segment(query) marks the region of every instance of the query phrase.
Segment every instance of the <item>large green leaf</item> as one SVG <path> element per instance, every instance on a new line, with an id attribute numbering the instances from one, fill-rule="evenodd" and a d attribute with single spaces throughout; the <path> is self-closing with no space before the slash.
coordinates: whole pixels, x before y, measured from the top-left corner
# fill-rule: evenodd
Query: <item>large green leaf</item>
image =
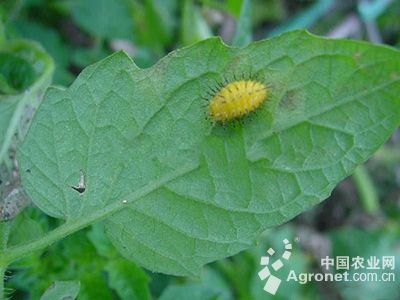
<path id="1" fill-rule="evenodd" d="M 251 246 L 264 229 L 289 220 L 327 197 L 338 182 L 351 173 L 357 165 L 365 161 L 390 135 L 400 122 L 400 53 L 390 48 L 354 41 L 330 40 L 312 36 L 303 31 L 294 31 L 269 40 L 254 43 L 245 48 L 228 48 L 218 39 L 209 39 L 171 53 L 152 68 L 139 70 L 125 53 L 117 53 L 98 63 L 85 69 L 69 89 L 64 91 L 53 88 L 48 91 L 19 152 L 23 183 L 35 204 L 51 216 L 66 219 L 65 229 L 79 228 L 106 217 L 106 231 L 112 242 L 122 254 L 151 270 L 174 274 L 197 274 L 203 264 L 231 255 Z M 206 120 L 206 108 L 201 98 L 216 81 L 250 72 L 265 80 L 269 86 L 270 96 L 258 113 L 238 126 L 223 127 Z M 86 189 L 82 194 L 73 188 L 83 179 Z"/>

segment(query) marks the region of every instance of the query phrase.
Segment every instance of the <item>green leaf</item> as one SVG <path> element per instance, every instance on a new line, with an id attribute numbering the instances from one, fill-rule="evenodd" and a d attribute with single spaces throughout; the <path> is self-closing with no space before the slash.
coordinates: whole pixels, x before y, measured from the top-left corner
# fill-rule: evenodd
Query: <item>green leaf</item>
<path id="1" fill-rule="evenodd" d="M 21 117 L 27 105 L 36 106 L 42 89 L 48 86 L 54 67 L 51 59 L 37 43 L 21 40 L 15 40 L 0 46 L 0 90 L 0 164 L 3 162 L 14 135 L 20 124 Z"/>
<path id="2" fill-rule="evenodd" d="M 217 290 L 209 289 L 209 287 L 202 286 L 201 284 L 191 283 L 183 285 L 172 285 L 168 287 L 159 299 L 160 300 L 184 300 L 188 298 L 190 294 L 190 299 L 195 300 L 221 300 L 230 299 L 219 295 L 222 294 Z"/>
<path id="3" fill-rule="evenodd" d="M 47 249 L 44 255 L 37 253 L 15 263 L 9 269 L 16 270 L 8 283 L 10 288 L 25 292 L 29 295 L 29 299 L 38 299 L 43 292 L 52 282 L 60 280 L 69 280 L 73 279 L 80 282 L 79 299 L 112 299 L 112 293 L 108 285 L 104 269 L 109 260 L 97 255 L 96 250 L 86 237 L 86 232 L 82 231 L 64 239 L 62 243 L 57 243 Z"/>
<path id="4" fill-rule="evenodd" d="M 72 300 L 76 298 L 79 292 L 80 286 L 79 282 L 77 281 L 56 281 L 50 286 L 42 296 L 40 299 L 43 300 L 64 300 L 68 299 Z"/>
<path id="5" fill-rule="evenodd" d="M 87 235 L 99 254 L 107 259 L 108 263 L 104 266 L 104 270 L 108 273 L 108 278 L 109 286 L 114 289 L 121 299 L 150 299 L 150 292 L 148 286 L 149 279 L 146 273 L 134 263 L 121 258 L 119 254 L 112 245 L 104 232 L 104 223 L 96 223 L 90 230 Z"/>
<path id="6" fill-rule="evenodd" d="M 80 26 L 89 33 L 102 38 L 106 38 L 110 39 L 115 38 L 131 38 L 133 30 L 133 20 L 130 14 L 130 6 L 123 0 L 116 0 L 112 1 L 106 0 L 73 0 L 71 3 L 71 12 L 74 19 L 77 23 Z"/>
<path id="7" fill-rule="evenodd" d="M 331 257 L 340 256 L 349 256 L 351 263 L 351 258 L 359 256 L 364 259 L 364 268 L 356 270 L 350 267 L 349 274 L 349 278 L 353 278 L 354 273 L 375 273 L 378 279 L 382 279 L 382 273 L 394 273 L 395 282 L 382 280 L 369 282 L 367 281 L 360 281 L 338 282 L 338 290 L 344 299 L 357 299 L 355 298 L 370 300 L 375 299 L 378 294 L 380 299 L 398 299 L 400 296 L 400 291 L 397 282 L 400 275 L 400 271 L 398 267 L 398 261 L 400 260 L 399 237 L 399 226 L 393 230 L 376 229 L 369 231 L 362 230 L 355 228 L 350 228 L 335 231 L 330 234 L 331 240 L 331 244 L 333 248 Z M 394 256 L 395 266 L 394 271 L 389 268 L 382 270 L 382 256 Z M 379 261 L 380 270 L 367 270 L 368 265 L 367 261 L 371 256 L 376 257 Z"/>
<path id="8" fill-rule="evenodd" d="M 64 85 L 69 85 L 73 80 L 73 76 L 68 70 L 69 63 L 71 55 L 71 47 L 63 41 L 60 34 L 53 28 L 44 26 L 37 22 L 29 21 L 25 19 L 22 19 L 15 22 L 14 26 L 19 34 L 25 38 L 36 40 L 41 44 L 54 60 L 55 66 L 54 79 L 52 83 Z"/>
<path id="9" fill-rule="evenodd" d="M 142 269 L 134 264 L 123 259 L 113 259 L 104 267 L 107 272 L 109 277 L 109 283 L 110 287 L 114 289 L 120 298 L 120 299 L 133 300 L 143 300 L 150 299 L 150 292 L 148 288 L 148 283 L 149 279 Z"/>
<path id="10" fill-rule="evenodd" d="M 165 1 L 157 0 L 152 0 L 138 1 L 132 1 L 133 7 L 132 7 L 135 25 L 137 29 L 135 32 L 135 41 L 140 45 L 146 45 L 150 47 L 148 51 L 159 53 L 163 53 L 163 47 L 168 45 L 173 37 L 175 24 L 176 8 L 177 5 L 176 0 Z"/>
<path id="11" fill-rule="evenodd" d="M 211 30 L 205 20 L 202 16 L 198 7 L 194 5 L 193 0 L 184 0 L 182 7 L 182 16 L 180 30 L 181 28 L 180 37 L 180 41 L 182 45 L 189 45 L 210 37 L 212 36 Z"/>
<path id="12" fill-rule="evenodd" d="M 82 275 L 82 287 L 81 291 L 79 295 L 79 299 L 86 300 L 97 299 L 112 300 L 112 293 L 106 284 L 105 279 L 102 273 L 98 271 L 95 274 L 93 271 L 88 270 L 87 273 Z M 93 272 L 92 274 L 89 273 Z"/>
<path id="13" fill-rule="evenodd" d="M 188 299 L 189 295 L 191 300 L 204 300 L 208 299 L 213 300 L 228 300 L 233 299 L 230 287 L 224 279 L 218 272 L 213 269 L 209 267 L 205 267 L 200 280 L 198 278 L 194 279 L 190 279 L 182 284 L 174 284 L 170 285 L 164 290 L 162 294 L 158 299 L 161 300 L 169 300 Z"/>
<path id="14" fill-rule="evenodd" d="M 104 224 L 101 222 L 94 224 L 91 229 L 87 234 L 88 238 L 96 249 L 97 253 L 102 256 L 108 259 L 112 259 L 118 256 L 118 253 L 113 246 L 107 237 L 104 231 Z"/>
<path id="15" fill-rule="evenodd" d="M 17 216 L 17 218 L 13 221 L 12 225 L 11 232 L 8 244 L 10 246 L 28 242 L 42 236 L 43 232 L 42 226 L 36 221 L 31 218 L 26 214 L 23 213 Z"/>
<path id="16" fill-rule="evenodd" d="M 12 53 L 0 53 L 0 94 L 15 94 L 22 91 L 28 87 L 34 80 L 34 71 L 32 66 L 27 61 L 20 57 Z"/>
<path id="17" fill-rule="evenodd" d="M 27 192 L 37 206 L 49 215 L 66 220 L 62 232 L 72 232 L 102 219 L 106 219 L 106 233 L 118 250 L 126 257 L 151 270 L 172 274 L 198 274 L 204 264 L 236 253 L 251 246 L 263 230 L 287 221 L 326 198 L 338 182 L 352 173 L 356 166 L 366 160 L 390 135 L 400 122 L 400 53 L 393 49 L 361 42 L 319 38 L 302 31 L 294 31 L 269 40 L 254 43 L 245 48 L 228 48 L 218 39 L 210 39 L 171 53 L 152 68 L 139 70 L 124 53 L 117 53 L 98 63 L 85 69 L 68 90 L 49 89 L 18 154 L 20 168 L 32 170 L 21 174 Z M 218 81 L 251 71 L 269 85 L 269 98 L 253 117 L 240 125 L 224 127 L 206 120 L 206 110 L 202 96 Z M 81 193 L 72 188 L 83 180 L 85 189 Z"/>
<path id="18" fill-rule="evenodd" d="M 251 4 L 250 0 L 243 0 L 239 19 L 235 33 L 234 37 L 233 38 L 232 45 L 237 46 L 244 46 L 248 44 L 252 41 L 252 17 Z"/>
<path id="19" fill-rule="evenodd" d="M 279 300 L 292 299 L 320 299 L 315 291 L 316 287 L 315 282 L 308 282 L 306 286 L 294 281 L 285 281 L 290 271 L 293 270 L 298 274 L 302 273 L 313 272 L 312 268 L 313 260 L 309 253 L 303 252 L 299 244 L 295 240 L 295 231 L 293 227 L 288 224 L 274 229 L 268 230 L 261 235 L 259 245 L 253 248 L 234 257 L 235 258 L 243 256 L 248 253 L 252 258 L 255 264 L 253 265 L 248 273 L 250 278 L 249 282 L 244 282 L 244 287 L 249 288 L 251 294 L 250 298 L 254 300 L 275 299 Z M 283 251 L 283 239 L 287 239 L 292 242 L 293 248 L 289 261 L 279 270 L 273 274 L 283 280 L 282 284 L 277 293 L 269 299 L 264 289 L 265 282 L 259 279 L 258 272 L 264 267 L 260 265 L 260 257 L 266 255 L 266 251 L 271 247 L 279 251 Z M 235 272 L 238 281 L 243 282 L 244 280 L 240 275 Z M 231 269 L 235 270 L 239 267 L 236 266 Z"/>

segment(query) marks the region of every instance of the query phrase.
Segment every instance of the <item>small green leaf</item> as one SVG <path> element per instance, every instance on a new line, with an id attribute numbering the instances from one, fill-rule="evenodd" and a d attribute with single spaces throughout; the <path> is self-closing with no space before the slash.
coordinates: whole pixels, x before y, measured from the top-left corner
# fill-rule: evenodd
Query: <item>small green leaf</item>
<path id="1" fill-rule="evenodd" d="M 15 94 L 21 92 L 29 86 L 34 81 L 35 77 L 34 71 L 33 67 L 29 63 L 29 62 L 18 56 L 12 53 L 0 52 L 0 94 Z"/>
<path id="2" fill-rule="evenodd" d="M 182 19 L 180 29 L 181 27 L 181 35 L 180 40 L 182 45 L 189 45 L 210 37 L 212 36 L 211 30 L 205 20 L 202 16 L 199 8 L 194 4 L 193 0 L 184 0 L 182 7 Z"/>
<path id="3" fill-rule="evenodd" d="M 87 236 L 88 238 L 96 249 L 97 253 L 102 256 L 108 259 L 112 259 L 119 255 L 107 237 L 104 231 L 104 226 L 103 222 L 100 222 L 93 225 L 90 231 L 88 231 Z"/>
<path id="4" fill-rule="evenodd" d="M 106 300 L 112 298 L 112 292 L 107 284 L 107 280 L 104 269 L 109 260 L 97 255 L 95 249 L 86 236 L 86 232 L 82 231 L 64 239 L 62 243 L 57 243 L 47 249 L 44 255 L 39 255 L 42 253 L 36 253 L 25 258 L 10 266 L 10 268 L 16 270 L 21 270 L 15 273 L 9 281 L 9 287 L 13 289 L 17 289 L 29 294 L 29 299 L 39 299 L 40 295 L 52 282 L 60 280 L 69 280 L 73 279 L 80 282 L 79 299 L 102 299 Z M 31 286 L 35 287 L 33 290 Z"/>
<path id="5" fill-rule="evenodd" d="M 122 300 L 143 300 L 150 299 L 150 292 L 148 288 L 148 283 L 149 279 L 145 272 L 139 267 L 135 264 L 119 258 L 110 260 L 108 264 L 105 266 L 105 270 L 108 274 L 109 278 L 109 286 L 115 290 L 115 291 Z"/>
<path id="6" fill-rule="evenodd" d="M 237 46 L 245 46 L 251 42 L 252 40 L 252 17 L 251 4 L 250 0 L 243 0 L 240 15 L 239 20 L 237 23 L 236 31 L 234 36 L 233 38 L 232 45 Z"/>
<path id="7" fill-rule="evenodd" d="M 137 0 L 133 2 L 133 11 L 135 23 L 138 30 L 135 31 L 135 41 L 140 44 L 152 47 L 149 51 L 155 51 L 160 53 L 164 53 L 162 48 L 169 44 L 173 36 L 174 18 L 176 7 L 176 1 L 167 1 L 153 0 L 137 1 Z"/>
<path id="8" fill-rule="evenodd" d="M 49 83 L 54 68 L 52 60 L 37 43 L 21 40 L 15 40 L 0 46 L 0 89 L 3 88 L 0 92 L 0 164 L 3 162 L 14 135 L 18 127 L 21 126 L 20 121 L 21 117 L 26 105 L 30 104 L 34 107 L 37 105 L 39 94 Z"/>
<path id="9" fill-rule="evenodd" d="M 111 1 L 107 0 L 73 0 L 71 3 L 71 12 L 74 19 L 81 27 L 89 33 L 102 38 L 128 38 L 132 37 L 133 29 L 133 20 L 130 14 L 130 8 L 126 1 L 120 0 L 115 0 Z"/>
<path id="10" fill-rule="evenodd" d="M 159 299 L 160 300 L 184 300 L 188 299 L 189 295 L 191 300 L 223 300 L 230 299 L 223 296 L 221 296 L 221 292 L 217 290 L 195 283 L 190 283 L 183 285 L 172 285 L 168 287 Z"/>
<path id="11" fill-rule="evenodd" d="M 22 243 L 26 243 L 30 241 L 38 238 L 43 235 L 43 230 L 41 225 L 36 221 L 31 218 L 27 215 L 23 213 L 23 214 L 18 215 L 18 217 L 13 221 L 10 235 L 9 239 L 8 246 L 13 246 Z"/>
<path id="12" fill-rule="evenodd" d="M 76 299 L 77 296 L 79 292 L 80 286 L 79 282 L 77 281 L 56 281 L 47 289 L 40 299 L 41 300 L 71 300 Z"/>
<path id="13" fill-rule="evenodd" d="M 171 284 L 166 288 L 158 299 L 161 300 L 171 300 L 188 299 L 189 295 L 191 300 L 204 300 L 208 299 L 217 300 L 228 300 L 233 299 L 231 288 L 219 272 L 214 269 L 209 267 L 205 267 L 202 273 L 201 279 L 197 278 L 187 278 L 185 283 L 177 284 Z M 237 273 L 238 276 L 241 276 L 241 273 Z"/>
<path id="14" fill-rule="evenodd" d="M 96 223 L 87 234 L 88 237 L 100 255 L 106 258 L 106 260 L 109 262 L 105 264 L 104 269 L 108 274 L 108 283 L 110 287 L 114 289 L 121 299 L 127 299 L 131 300 L 138 299 L 150 299 L 150 292 L 148 286 L 149 279 L 146 273 L 134 263 L 121 258 L 120 254 L 114 248 L 107 237 L 104 232 L 104 223 Z"/>
<path id="15" fill-rule="evenodd" d="M 302 31 L 293 31 L 272 39 L 253 43 L 245 48 L 228 48 L 218 39 L 210 39 L 173 52 L 151 68 L 140 71 L 124 53 L 117 53 L 96 64 L 85 69 L 68 90 L 49 89 L 18 154 L 20 168 L 32 170 L 20 174 L 27 192 L 37 206 L 51 216 L 66 219 L 65 228 L 72 231 L 102 219 L 106 219 L 106 233 L 114 245 L 124 256 L 153 271 L 175 274 L 198 274 L 204 264 L 236 253 L 251 246 L 265 229 L 285 222 L 326 198 L 339 181 L 352 173 L 357 165 L 364 162 L 391 134 L 400 123 L 400 53 L 393 49 L 361 42 L 319 38 Z M 207 112 L 202 98 L 215 82 L 251 71 L 268 84 L 269 98 L 251 119 L 238 126 L 225 128 L 206 120 Z M 84 189 L 74 189 L 82 180 L 84 176 Z"/>
<path id="16" fill-rule="evenodd" d="M 250 290 L 252 300 L 263 300 L 267 297 L 264 289 L 265 281 L 260 280 L 258 273 L 263 267 L 259 265 L 261 256 L 265 256 L 267 249 L 272 248 L 283 254 L 283 240 L 287 239 L 293 244 L 293 249 L 289 261 L 283 265 L 281 269 L 276 271 L 274 275 L 283 280 L 281 287 L 276 294 L 271 299 L 283 300 L 290 299 L 320 299 L 315 291 L 316 287 L 314 282 L 308 282 L 305 286 L 296 281 L 286 281 L 288 275 L 291 270 L 295 270 L 296 274 L 311 272 L 312 268 L 313 260 L 309 253 L 302 251 L 299 243 L 295 242 L 295 231 L 293 227 L 289 225 L 285 225 L 272 229 L 268 230 L 261 235 L 259 246 L 252 248 L 247 252 L 243 252 L 234 258 L 248 254 L 253 260 L 254 264 L 248 273 L 250 278 L 248 284 L 246 281 L 243 285 Z M 245 281 L 236 273 L 234 274 L 240 278 L 236 279 L 240 282 Z M 234 265 L 233 270 L 238 269 Z"/>
<path id="17" fill-rule="evenodd" d="M 55 68 L 53 84 L 69 85 L 73 80 L 73 75 L 68 70 L 71 54 L 71 48 L 68 44 L 64 42 L 59 32 L 55 29 L 51 27 L 47 27 L 38 22 L 30 21 L 26 19 L 20 19 L 13 24 L 20 36 L 38 41 L 45 49 L 54 60 Z"/>

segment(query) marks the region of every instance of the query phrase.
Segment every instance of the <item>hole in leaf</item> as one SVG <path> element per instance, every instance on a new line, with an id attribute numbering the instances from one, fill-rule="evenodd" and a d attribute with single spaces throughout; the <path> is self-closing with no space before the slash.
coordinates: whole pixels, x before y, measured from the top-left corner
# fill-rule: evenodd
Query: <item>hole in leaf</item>
<path id="1" fill-rule="evenodd" d="M 80 176 L 78 184 L 76 186 L 72 186 L 70 187 L 79 193 L 79 194 L 83 194 L 85 192 L 86 188 L 85 178 L 84 173 L 81 169 L 80 171 Z"/>

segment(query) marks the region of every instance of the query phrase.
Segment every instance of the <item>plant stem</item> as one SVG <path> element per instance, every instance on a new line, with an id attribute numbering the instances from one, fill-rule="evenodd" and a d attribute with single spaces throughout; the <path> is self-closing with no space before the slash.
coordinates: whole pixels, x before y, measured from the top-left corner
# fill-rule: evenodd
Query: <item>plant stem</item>
<path id="1" fill-rule="evenodd" d="M 7 246 L 9 235 L 11 228 L 11 222 L 7 221 L 8 222 L 0 222 L 0 253 L 3 253 Z M 5 298 L 4 295 L 4 289 L 5 273 L 7 265 L 8 264 L 0 264 L 0 300 L 2 300 Z"/>
<path id="2" fill-rule="evenodd" d="M 127 206 L 156 190 L 167 183 L 188 173 L 196 169 L 199 166 L 196 164 L 189 164 L 159 179 L 158 181 L 152 182 L 132 193 L 122 200 L 114 202 L 101 209 L 95 211 L 87 215 L 70 220 L 69 220 L 62 225 L 49 232 L 44 236 L 38 239 L 25 244 L 19 245 L 6 249 L 0 256 L 0 266 L 6 266 L 14 261 L 27 255 L 32 252 L 45 248 L 56 242 L 77 231 L 104 219 L 121 210 Z"/>
<path id="3" fill-rule="evenodd" d="M 356 188 L 364 209 L 367 213 L 376 214 L 379 210 L 379 202 L 376 190 L 373 182 L 368 172 L 364 166 L 360 164 L 355 170 L 352 177 L 354 184 Z"/>
<path id="4" fill-rule="evenodd" d="M 5 274 L 6 268 L 0 266 L 0 300 L 4 300 L 5 299 L 4 296 L 4 290 Z"/>
<path id="5" fill-rule="evenodd" d="M 395 146 L 391 147 L 391 146 L 384 145 L 380 147 L 380 148 L 374 155 L 374 159 L 378 160 L 381 164 L 382 163 L 389 165 L 392 164 L 392 165 L 397 163 L 400 162 L 400 152 Z"/>

